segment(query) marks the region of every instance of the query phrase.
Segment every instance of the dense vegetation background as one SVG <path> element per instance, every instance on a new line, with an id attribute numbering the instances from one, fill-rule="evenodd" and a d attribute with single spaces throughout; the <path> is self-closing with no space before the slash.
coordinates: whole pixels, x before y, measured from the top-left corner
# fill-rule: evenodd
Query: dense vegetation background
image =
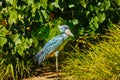
<path id="1" fill-rule="evenodd" d="M 64 71 L 70 75 L 77 76 L 76 78 L 78 78 L 87 79 L 89 76 L 89 79 L 99 79 L 120 78 L 120 67 L 119 69 L 120 64 L 119 60 L 120 58 L 119 49 L 120 51 L 119 42 L 119 33 L 117 32 L 120 32 L 119 28 L 120 18 L 120 0 L 3 0 L 1 1 L 0 2 L 0 79 L 19 79 L 30 75 L 31 68 L 34 66 L 33 57 L 42 47 L 47 41 L 56 35 L 59 34 L 59 29 L 58 31 L 57 26 L 62 24 L 66 24 L 70 26 L 71 30 L 75 36 L 75 38 L 70 41 L 69 42 L 61 53 L 65 54 L 69 57 L 68 58 L 62 57 L 60 57 L 61 65 L 64 65 L 63 71 Z M 106 36 L 106 31 L 111 34 L 107 35 Z M 111 28 L 114 28 L 115 30 L 110 31 Z M 112 40 L 110 36 L 111 35 L 113 36 Z M 64 60 L 64 63 L 62 63 L 62 60 Z M 71 53 L 72 54 L 67 54 L 67 53 Z M 114 46 L 110 46 L 113 45 L 114 43 Z M 111 50 L 112 48 L 113 52 Z M 117 47 L 116 49 L 114 48 Z M 102 33 L 102 37 L 101 36 Z"/>

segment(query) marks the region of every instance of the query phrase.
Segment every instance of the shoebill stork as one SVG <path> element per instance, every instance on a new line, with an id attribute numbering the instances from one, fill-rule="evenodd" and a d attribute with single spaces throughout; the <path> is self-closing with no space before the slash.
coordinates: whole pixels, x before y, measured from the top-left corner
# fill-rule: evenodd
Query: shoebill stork
<path id="1" fill-rule="evenodd" d="M 42 61 L 43 61 L 51 55 L 53 55 L 54 54 L 56 58 L 56 71 L 58 74 L 58 54 L 60 50 L 60 46 L 62 46 L 62 43 L 70 36 L 74 37 L 74 36 L 71 32 L 69 28 L 70 27 L 66 25 L 65 25 L 58 26 L 59 29 L 61 33 L 60 35 L 56 36 L 47 42 L 43 48 L 35 55 L 34 60 L 36 63 L 37 61 L 39 65 L 40 65 Z"/>

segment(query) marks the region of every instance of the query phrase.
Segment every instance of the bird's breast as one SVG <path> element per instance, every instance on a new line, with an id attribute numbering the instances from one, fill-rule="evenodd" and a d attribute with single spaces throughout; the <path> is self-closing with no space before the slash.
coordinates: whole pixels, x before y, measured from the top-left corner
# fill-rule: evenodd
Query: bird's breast
<path id="1" fill-rule="evenodd" d="M 58 51 L 60 52 L 67 43 L 69 41 L 66 41 L 64 42 L 57 48 L 47 56 L 47 58 L 52 57 L 56 56 L 55 55 L 55 52 Z"/>
<path id="2" fill-rule="evenodd" d="M 47 58 L 52 57 L 56 56 L 55 55 L 55 52 L 58 51 L 59 51 L 60 46 L 57 48 L 47 56 Z"/>

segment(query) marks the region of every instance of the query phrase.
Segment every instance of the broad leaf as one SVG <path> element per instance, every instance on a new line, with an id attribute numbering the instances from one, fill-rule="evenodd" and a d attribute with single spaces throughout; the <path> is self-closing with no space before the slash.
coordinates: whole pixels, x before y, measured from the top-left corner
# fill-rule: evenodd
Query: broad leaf
<path id="1" fill-rule="evenodd" d="M 107 10 L 110 6 L 110 1 L 105 0 L 104 3 L 105 9 Z"/>
<path id="2" fill-rule="evenodd" d="M 47 20 L 48 16 L 45 10 L 41 10 L 41 12 L 45 20 Z M 43 19 L 42 18 L 42 20 L 43 20 Z"/>
<path id="3" fill-rule="evenodd" d="M 3 37 L 0 37 L 0 47 L 3 47 L 4 44 L 7 43 L 7 39 Z"/>
<path id="4" fill-rule="evenodd" d="M 51 5 L 55 6 L 56 8 L 60 8 L 59 4 L 57 2 L 53 2 Z"/>
<path id="5" fill-rule="evenodd" d="M 13 41 L 13 42 L 17 43 L 18 39 L 19 41 L 19 36 L 21 35 L 17 34 L 14 34 L 16 35 L 10 35 L 10 36 Z"/>
<path id="6" fill-rule="evenodd" d="M 89 22 L 90 26 L 89 27 L 94 31 L 99 27 L 98 23 L 98 19 L 96 15 L 94 18 L 93 16 L 90 20 L 90 24 Z"/>
<path id="7" fill-rule="evenodd" d="M 97 15 L 99 23 L 102 23 L 106 18 L 106 17 L 105 13 L 100 13 Z"/>
<path id="8" fill-rule="evenodd" d="M 5 37 L 7 32 L 8 32 L 6 28 L 1 25 L 0 26 L 0 37 L 3 36 Z"/>
<path id="9" fill-rule="evenodd" d="M 120 0 L 117 0 L 118 5 L 120 6 Z"/>
<path id="10" fill-rule="evenodd" d="M 5 0 L 15 7 L 17 4 L 17 0 Z"/>
<path id="11" fill-rule="evenodd" d="M 69 7 L 70 8 L 76 7 L 75 6 L 74 4 L 70 4 Z"/>
<path id="12" fill-rule="evenodd" d="M 74 25 L 77 25 L 79 23 L 77 19 L 73 19 L 72 21 Z"/>
<path id="13" fill-rule="evenodd" d="M 24 47 L 22 44 L 18 44 L 16 48 L 16 50 L 19 54 L 20 55 L 22 56 L 23 55 Z"/>
<path id="14" fill-rule="evenodd" d="M 87 5 L 85 1 L 86 0 L 80 0 L 80 3 L 82 7 L 86 8 L 86 4 Z"/>
<path id="15" fill-rule="evenodd" d="M 22 0 L 24 1 L 29 5 L 33 5 L 33 0 Z"/>
<path id="16" fill-rule="evenodd" d="M 47 8 L 47 4 L 48 0 L 40 0 L 40 2 L 43 8 L 46 9 Z"/>
<path id="17" fill-rule="evenodd" d="M 8 13 L 10 13 L 10 16 L 8 20 L 9 24 L 11 24 L 12 26 L 12 24 L 17 22 L 17 11 L 16 10 L 12 10 Z"/>

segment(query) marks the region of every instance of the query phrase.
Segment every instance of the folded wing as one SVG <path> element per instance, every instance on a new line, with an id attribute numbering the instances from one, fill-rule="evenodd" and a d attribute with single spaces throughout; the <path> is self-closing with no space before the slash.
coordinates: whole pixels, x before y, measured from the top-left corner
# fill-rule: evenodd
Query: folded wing
<path id="1" fill-rule="evenodd" d="M 38 64 L 42 64 L 40 63 L 45 60 L 46 56 L 50 55 L 51 53 L 61 45 L 64 39 L 61 35 L 55 37 L 54 38 L 47 42 L 43 48 L 44 49 L 40 49 L 42 50 L 38 52 L 35 56 L 35 59 L 34 57 L 35 62 L 38 61 Z"/>

